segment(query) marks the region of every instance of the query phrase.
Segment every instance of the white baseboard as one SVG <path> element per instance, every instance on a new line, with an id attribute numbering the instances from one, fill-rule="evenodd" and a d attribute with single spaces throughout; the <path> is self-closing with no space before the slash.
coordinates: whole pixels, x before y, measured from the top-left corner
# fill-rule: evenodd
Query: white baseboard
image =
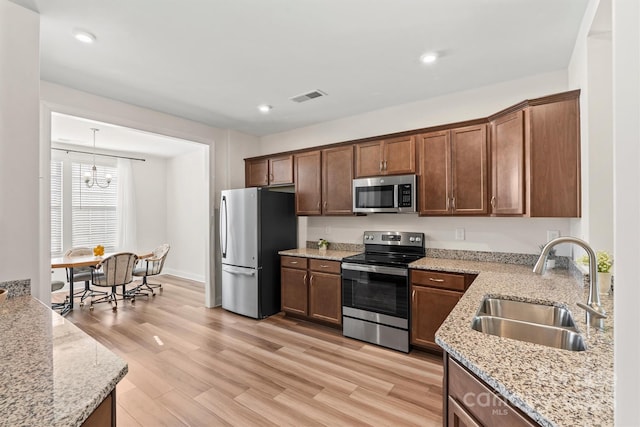
<path id="1" fill-rule="evenodd" d="M 186 279 L 202 282 L 206 281 L 204 275 L 199 275 L 188 272 L 177 270 L 176 269 L 164 268 L 162 272 L 163 273 L 168 274 Z"/>

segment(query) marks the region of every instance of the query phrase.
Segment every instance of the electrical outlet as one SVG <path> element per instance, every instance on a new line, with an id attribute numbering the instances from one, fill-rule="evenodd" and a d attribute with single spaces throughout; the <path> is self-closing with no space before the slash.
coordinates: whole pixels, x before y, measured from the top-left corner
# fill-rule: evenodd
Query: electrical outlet
<path id="1" fill-rule="evenodd" d="M 548 242 L 561 236 L 559 230 L 547 230 L 547 242 Z"/>
<path id="2" fill-rule="evenodd" d="M 456 228 L 455 231 L 455 240 L 465 240 L 465 229 L 463 228 Z"/>
<path id="3" fill-rule="evenodd" d="M 327 235 L 331 234 L 331 228 L 330 226 L 326 226 L 325 229 L 325 234 Z"/>

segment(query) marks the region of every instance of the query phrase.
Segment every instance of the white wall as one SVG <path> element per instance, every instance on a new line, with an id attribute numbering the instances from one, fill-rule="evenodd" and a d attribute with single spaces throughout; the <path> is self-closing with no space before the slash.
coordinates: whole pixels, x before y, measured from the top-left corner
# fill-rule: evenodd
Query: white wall
<path id="1" fill-rule="evenodd" d="M 39 16 L 33 12 L 3 0 L 0 4 L 0 90 L 0 281 L 31 279 L 33 296 L 41 298 L 45 295 L 39 288 L 40 268 L 36 261 L 43 253 L 39 246 L 39 154 Z"/>
<path id="2" fill-rule="evenodd" d="M 208 201 L 203 195 L 209 194 L 208 181 L 208 147 L 203 147 L 194 151 L 167 160 L 166 189 L 166 208 L 167 240 L 171 245 L 171 250 L 164 267 L 164 272 L 204 282 L 208 241 L 209 220 Z"/>
<path id="3" fill-rule="evenodd" d="M 401 131 L 485 117 L 526 99 L 539 97 L 567 90 L 566 71 L 557 71 L 493 85 L 367 113 L 261 138 L 261 152 L 265 154 L 297 149 Z M 538 253 L 540 244 L 547 242 L 547 230 L 559 230 L 563 236 L 570 233 L 570 219 L 486 218 L 459 217 L 441 218 L 428 218 L 415 215 L 370 215 L 366 217 L 339 218 L 323 217 L 300 218 L 299 223 L 299 246 L 303 246 L 306 240 L 314 240 L 322 236 L 332 242 L 361 243 L 363 230 L 392 230 L 423 231 L 429 236 L 427 246 L 436 248 L 527 253 Z M 466 241 L 454 241 L 455 228 L 465 228 Z M 566 248 L 561 248 L 558 254 L 565 255 Z"/>
<path id="4" fill-rule="evenodd" d="M 615 425 L 620 426 L 637 426 L 640 421 L 640 372 L 638 366 L 640 351 L 638 303 L 640 299 L 640 287 L 638 283 L 638 267 L 640 261 L 640 140 L 640 3 L 636 0 L 615 0 L 613 4 L 613 64 L 614 194 L 614 250 L 616 255 L 615 266 L 615 324 L 614 328 L 615 348 Z"/>
<path id="5" fill-rule="evenodd" d="M 164 158 L 144 154 L 136 157 L 145 158 L 146 162 L 132 161 L 132 171 L 135 189 L 136 205 L 136 222 L 137 242 L 135 250 L 141 253 L 150 251 L 161 244 L 170 241 L 167 237 L 167 215 L 166 211 L 167 201 L 167 186 L 166 182 L 167 166 Z"/>

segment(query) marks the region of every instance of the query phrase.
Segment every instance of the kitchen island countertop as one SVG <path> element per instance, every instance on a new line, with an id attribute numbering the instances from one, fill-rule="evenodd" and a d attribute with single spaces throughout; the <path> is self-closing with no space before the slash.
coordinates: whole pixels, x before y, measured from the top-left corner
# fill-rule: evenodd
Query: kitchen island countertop
<path id="1" fill-rule="evenodd" d="M 576 306 L 576 302 L 586 302 L 587 289 L 565 270 L 553 270 L 541 276 L 534 274 L 530 266 L 433 258 L 424 258 L 411 264 L 409 268 L 479 274 L 437 332 L 436 341 L 453 358 L 470 370 L 515 406 L 543 426 L 613 425 L 613 374 L 613 296 L 601 295 L 603 306 L 608 314 L 603 332 L 586 325 L 584 311 Z M 471 329 L 472 320 L 485 296 L 502 296 L 511 299 L 547 303 L 564 306 L 569 309 L 586 344 L 586 351 L 573 352 L 490 335 Z"/>
<path id="2" fill-rule="evenodd" d="M 278 252 L 280 255 L 323 259 L 338 261 L 341 261 L 343 258 L 359 254 L 360 252 L 327 249 L 326 251 L 320 251 L 319 249 L 303 248 L 296 249 L 284 250 Z"/>
<path id="3" fill-rule="evenodd" d="M 126 362 L 68 321 L 31 296 L 23 296 L 6 300 L 0 307 L 0 410 L 3 425 L 64 426 L 80 426 L 111 392 L 128 371 Z"/>

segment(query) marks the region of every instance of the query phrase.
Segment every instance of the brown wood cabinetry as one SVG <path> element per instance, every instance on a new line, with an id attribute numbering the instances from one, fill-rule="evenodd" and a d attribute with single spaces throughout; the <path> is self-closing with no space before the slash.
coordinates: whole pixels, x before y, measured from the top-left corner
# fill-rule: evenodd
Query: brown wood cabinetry
<path id="1" fill-rule="evenodd" d="M 340 262 L 321 259 L 309 259 L 298 257 L 282 256 L 281 261 L 281 287 L 282 309 L 286 313 L 301 316 L 327 324 L 342 325 L 341 278 Z"/>
<path id="2" fill-rule="evenodd" d="M 317 150 L 295 154 L 296 215 L 352 215 L 352 209 L 353 149 L 353 145 L 321 150 Z"/>
<path id="3" fill-rule="evenodd" d="M 377 141 L 356 144 L 356 177 L 363 177 L 385 175 L 394 175 L 411 174 L 415 173 L 416 168 L 415 155 L 416 157 L 415 140 L 415 136 L 411 135 L 403 137 L 393 138 Z"/>
<path id="4" fill-rule="evenodd" d="M 326 149 L 322 150 L 322 215 L 353 215 L 353 200 L 352 190 L 354 150 L 352 145 Z"/>
<path id="5" fill-rule="evenodd" d="M 295 201 L 297 215 L 322 215 L 322 210 L 321 199 L 322 195 L 321 188 L 321 169 L 322 167 L 320 150 L 316 150 L 297 154 L 295 157 Z"/>
<path id="6" fill-rule="evenodd" d="M 411 344 L 428 349 L 441 351 L 435 340 L 435 333 L 455 306 L 475 277 L 474 275 L 453 273 L 449 273 L 421 270 L 411 270 Z"/>
<path id="7" fill-rule="evenodd" d="M 491 389 L 485 383 L 463 367 L 445 353 L 444 358 L 445 375 L 444 380 L 444 405 L 445 409 L 443 415 L 445 419 L 444 425 L 450 427 L 470 426 L 477 427 L 531 427 L 539 425 L 526 415 L 514 407 L 501 396 Z"/>
<path id="8" fill-rule="evenodd" d="M 116 412 L 115 389 L 109 394 L 108 394 L 102 402 L 89 416 L 81 425 L 81 427 L 116 427 Z"/>
<path id="9" fill-rule="evenodd" d="M 580 185 L 579 108 L 576 92 L 544 98 L 516 110 L 509 110 L 492 118 L 490 125 L 491 131 L 491 158 L 492 182 L 490 202 L 492 215 L 523 215 L 531 217 L 579 217 L 581 212 Z"/>
<path id="10" fill-rule="evenodd" d="M 424 134 L 419 136 L 419 183 L 420 215 L 479 215 L 488 213 L 487 198 L 487 178 L 488 174 L 486 125 L 476 125 Z"/>
<path id="11" fill-rule="evenodd" d="M 245 164 L 245 187 L 253 187 L 287 185 L 293 184 L 293 155 L 284 155 L 265 158 L 247 160 Z"/>
<path id="12" fill-rule="evenodd" d="M 524 197 L 525 193 L 524 189 L 525 167 L 524 158 L 525 144 L 524 121 L 524 109 L 493 119 L 490 124 L 491 133 L 490 137 L 492 181 L 491 196 L 490 201 L 492 215 L 521 215 L 525 213 Z"/>

